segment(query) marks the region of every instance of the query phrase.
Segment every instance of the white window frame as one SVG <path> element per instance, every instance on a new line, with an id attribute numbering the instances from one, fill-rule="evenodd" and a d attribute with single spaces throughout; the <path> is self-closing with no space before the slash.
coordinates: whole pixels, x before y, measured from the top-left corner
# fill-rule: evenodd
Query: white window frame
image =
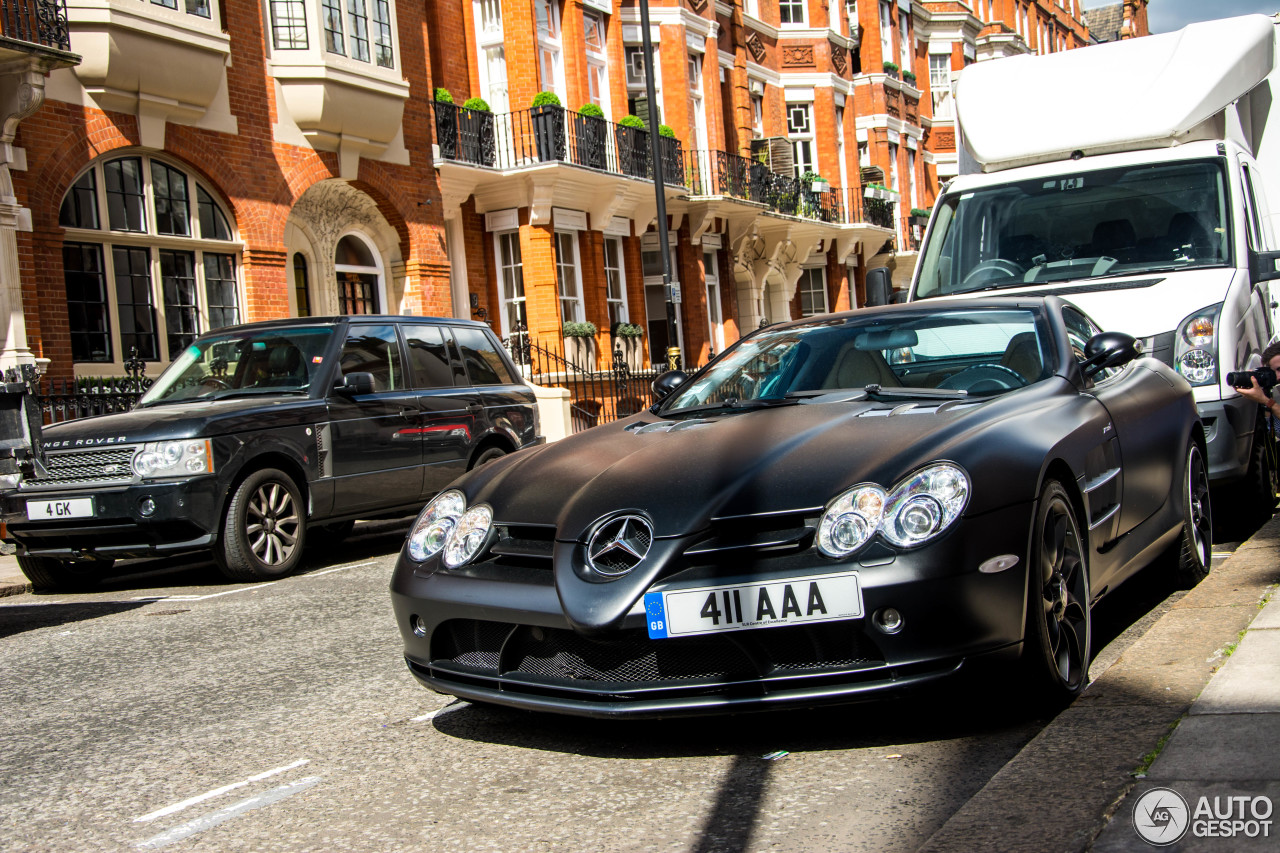
<path id="1" fill-rule="evenodd" d="M 480 88 L 492 111 L 498 113 L 509 112 L 509 93 L 505 57 L 504 33 L 500 0 L 473 0 L 473 10 Z"/>
<path id="2" fill-rule="evenodd" d="M 901 72 L 914 71 L 912 59 L 913 59 L 912 40 L 910 36 L 910 15 L 905 15 L 899 7 L 898 17 L 899 21 L 898 29 L 899 37 L 899 49 Z"/>
<path id="3" fill-rule="evenodd" d="M 893 34 L 893 28 L 891 8 L 891 0 L 880 0 L 880 38 L 883 57 L 887 60 L 892 56 Z"/>
<path id="4" fill-rule="evenodd" d="M 231 256 L 235 265 L 235 291 L 237 322 L 245 322 L 246 299 L 244 286 L 243 243 L 239 238 L 236 222 L 221 195 L 196 177 L 195 169 L 173 159 L 136 150 L 116 150 L 97 159 L 76 178 L 78 182 L 86 171 L 94 171 L 94 190 L 98 220 L 98 228 L 64 227 L 63 243 L 94 244 L 101 249 L 104 293 L 112 352 L 111 361 L 74 362 L 73 369 L 79 375 L 122 375 L 130 354 L 122 351 L 119 297 L 112 254 L 114 248 L 145 248 L 148 252 L 149 285 L 151 305 L 154 315 L 157 357 L 147 363 L 168 363 L 174 356 L 169 349 L 160 253 L 167 250 L 192 253 L 194 264 L 198 334 L 210 331 L 208 285 L 205 277 L 204 258 L 206 254 Z M 122 159 L 140 159 L 144 213 L 144 231 L 116 231 L 111 229 L 103 169 L 106 163 Z M 184 176 L 187 189 L 187 219 L 189 236 L 161 235 L 157 231 L 152 162 L 158 162 Z M 199 202 L 197 188 L 202 189 L 220 211 L 231 233 L 226 241 L 197 236 L 199 225 Z"/>
<path id="5" fill-rule="evenodd" d="M 803 267 L 797 286 L 797 294 L 800 298 L 800 317 L 806 317 L 829 313 L 830 309 L 827 291 L 826 266 Z M 814 308 L 806 313 L 803 302 L 803 294 L 810 294 L 810 304 Z M 817 302 L 815 295 L 821 297 L 821 309 L 817 310 Z M 816 285 L 814 273 L 818 273 Z"/>
<path id="6" fill-rule="evenodd" d="M 814 130 L 814 110 L 812 101 L 786 103 L 788 138 L 792 141 L 794 177 L 799 179 L 808 171 L 818 172 L 816 144 Z M 798 123 L 792 120 L 800 115 L 800 108 L 804 111 L 804 129 L 798 129 Z"/>
<path id="7" fill-rule="evenodd" d="M 589 101 L 601 107 L 607 117 L 611 116 L 609 90 L 607 46 L 607 19 L 601 12 L 583 6 L 584 30 L 584 48 L 587 60 Z M 598 48 L 590 45 L 585 37 L 588 22 L 594 20 L 598 26 L 600 41 Z"/>
<path id="8" fill-rule="evenodd" d="M 538 53 L 537 61 L 542 89 L 553 92 L 559 96 L 562 102 L 568 102 L 564 76 L 563 43 L 563 35 L 560 17 L 559 4 L 556 0 L 535 0 L 535 31 Z M 539 12 L 546 12 L 546 26 L 544 27 L 538 17 Z"/>
<path id="9" fill-rule="evenodd" d="M 933 109 L 933 116 L 935 120 L 950 120 L 954 118 L 954 105 L 951 87 L 951 54 L 931 54 L 927 56 L 929 60 L 930 87 Z"/>
<path id="10" fill-rule="evenodd" d="M 807 19 L 807 0 L 778 0 L 780 27 L 784 29 L 791 28 L 804 28 L 808 26 Z M 798 12 L 799 20 L 793 20 Z M 792 20 L 784 20 L 789 15 Z"/>
<path id="11" fill-rule="evenodd" d="M 708 327 L 710 344 L 715 353 L 723 352 L 725 348 L 723 328 L 724 324 L 720 290 L 720 280 L 718 272 L 718 249 L 703 248 L 704 276 L 706 287 Z"/>
<path id="12" fill-rule="evenodd" d="M 562 324 L 568 322 L 581 322 L 585 320 L 585 314 L 579 252 L 579 232 L 575 231 L 556 230 L 552 233 L 554 237 L 557 293 Z M 570 286 L 572 291 L 566 292 Z"/>
<path id="13" fill-rule="evenodd" d="M 382 256 L 374 240 L 364 232 L 350 228 L 340 234 L 334 244 L 335 249 L 347 237 L 352 237 L 362 243 L 375 261 L 372 266 L 339 264 L 334 263 L 335 279 L 334 283 L 336 302 L 340 305 L 340 295 L 337 291 L 336 275 L 346 272 L 376 276 L 376 296 L 378 313 L 393 313 L 388 301 L 388 295 L 386 289 L 386 276 Z"/>
<path id="14" fill-rule="evenodd" d="M 504 337 L 516 332 L 511 316 L 514 307 L 518 309 L 513 313 L 523 313 L 527 327 L 527 292 L 523 277 L 523 259 L 520 247 L 520 234 L 517 229 L 494 233 L 494 245 L 500 305 L 500 326 Z M 519 294 L 513 292 L 514 288 L 509 288 L 506 272 L 510 269 L 512 283 L 518 282 Z M 504 248 L 514 246 L 514 253 L 504 254 Z"/>
<path id="15" fill-rule="evenodd" d="M 629 322 L 629 316 L 626 283 L 625 256 L 621 238 L 614 236 L 605 236 L 603 243 L 603 254 L 606 285 L 606 301 L 611 322 Z M 612 246 L 614 253 L 614 259 L 616 263 L 611 265 L 609 250 Z"/>

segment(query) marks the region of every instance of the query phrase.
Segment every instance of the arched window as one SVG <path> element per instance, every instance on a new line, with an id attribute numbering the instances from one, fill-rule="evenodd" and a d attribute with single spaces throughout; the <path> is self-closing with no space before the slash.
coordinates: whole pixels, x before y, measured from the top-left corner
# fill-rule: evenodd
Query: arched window
<path id="1" fill-rule="evenodd" d="M 380 314 L 379 297 L 379 284 L 381 269 L 375 254 L 364 240 L 353 234 L 348 234 L 339 240 L 335 253 L 335 267 L 338 289 L 340 312 L 344 314 Z"/>
<path id="2" fill-rule="evenodd" d="M 241 248 L 229 218 L 211 191 L 182 169 L 145 153 L 105 158 L 89 168 L 70 186 L 60 208 L 59 223 L 64 229 L 63 261 L 73 362 L 122 365 L 135 351 L 146 361 L 169 361 L 202 332 L 240 322 L 242 313 L 238 268 Z"/>

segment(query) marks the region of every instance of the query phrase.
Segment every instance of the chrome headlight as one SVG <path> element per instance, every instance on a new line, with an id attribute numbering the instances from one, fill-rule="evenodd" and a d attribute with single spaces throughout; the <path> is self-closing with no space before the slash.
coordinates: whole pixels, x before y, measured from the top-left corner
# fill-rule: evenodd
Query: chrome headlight
<path id="1" fill-rule="evenodd" d="M 950 526 L 959 516 L 967 503 L 970 487 L 968 477 L 962 469 L 952 463 L 937 463 L 921 470 L 895 487 L 888 497 L 881 532 L 890 543 L 903 548 L 914 547 L 932 538 Z"/>
<path id="2" fill-rule="evenodd" d="M 142 478 L 193 476 L 214 473 L 214 463 L 210 439 L 188 439 L 184 440 L 145 443 L 141 451 L 133 459 L 133 471 Z"/>
<path id="3" fill-rule="evenodd" d="M 438 552 L 444 547 L 449 536 L 466 510 L 465 496 L 459 490 L 450 490 L 440 494 L 429 503 L 420 514 L 410 534 L 408 541 L 408 551 L 411 558 L 421 563 Z"/>
<path id="4" fill-rule="evenodd" d="M 817 540 L 820 552 L 832 557 L 844 557 L 858 550 L 876 533 L 882 520 L 886 494 L 879 486 L 867 484 L 855 487 L 841 495 L 829 505 L 820 522 Z"/>
<path id="5" fill-rule="evenodd" d="M 1215 383 L 1219 377 L 1216 359 L 1216 330 L 1221 307 L 1220 303 L 1201 310 L 1179 323 L 1175 337 L 1174 367 L 1191 385 L 1207 385 Z"/>
<path id="6" fill-rule="evenodd" d="M 492 510 L 487 504 L 481 504 L 467 510 L 460 518 L 446 541 L 443 556 L 443 563 L 450 568 L 456 568 L 466 563 L 478 554 L 487 542 L 492 526 Z"/>
<path id="7" fill-rule="evenodd" d="M 903 548 L 915 547 L 938 535 L 958 518 L 967 504 L 970 488 L 968 475 L 956 464 L 942 462 L 927 466 L 899 484 L 889 494 L 876 484 L 862 484 L 843 493 L 827 507 L 820 522 L 817 535 L 817 546 L 820 552 L 830 557 L 843 558 L 859 550 L 878 533 L 893 545 Z"/>

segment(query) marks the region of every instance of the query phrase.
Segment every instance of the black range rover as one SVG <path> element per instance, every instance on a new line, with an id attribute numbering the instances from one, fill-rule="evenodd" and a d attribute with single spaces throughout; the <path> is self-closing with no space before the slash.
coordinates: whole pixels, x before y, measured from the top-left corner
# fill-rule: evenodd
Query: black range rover
<path id="1" fill-rule="evenodd" d="M 225 328 L 196 339 L 159 377 L 132 411 L 62 423 L 45 429 L 46 470 L 0 497 L 6 540 L 16 543 L 19 565 L 37 589 L 65 588 L 92 580 L 118 559 L 210 550 L 228 578 L 243 581 L 273 579 L 296 569 L 309 534 L 334 539 L 348 533 L 355 519 L 414 512 L 457 476 L 482 463 L 541 441 L 536 400 L 488 327 L 472 321 L 394 316 L 350 316 L 281 320 Z"/>

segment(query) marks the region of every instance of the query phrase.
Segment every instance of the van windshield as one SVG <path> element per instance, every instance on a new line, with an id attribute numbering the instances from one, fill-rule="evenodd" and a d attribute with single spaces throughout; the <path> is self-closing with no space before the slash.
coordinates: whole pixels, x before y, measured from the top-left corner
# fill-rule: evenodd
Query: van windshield
<path id="1" fill-rule="evenodd" d="M 214 399 L 255 394 L 286 393 L 305 394 L 320 371 L 333 333 L 333 327 L 286 327 L 247 330 L 236 333 L 216 334 L 198 339 L 185 349 L 140 400 L 142 406 L 199 399 Z"/>
<path id="2" fill-rule="evenodd" d="M 994 290 L 1069 280 L 1233 264 L 1225 179 L 1221 159 L 1205 159 L 1076 172 L 953 194 L 941 200 L 922 260 L 916 297 Z"/>

